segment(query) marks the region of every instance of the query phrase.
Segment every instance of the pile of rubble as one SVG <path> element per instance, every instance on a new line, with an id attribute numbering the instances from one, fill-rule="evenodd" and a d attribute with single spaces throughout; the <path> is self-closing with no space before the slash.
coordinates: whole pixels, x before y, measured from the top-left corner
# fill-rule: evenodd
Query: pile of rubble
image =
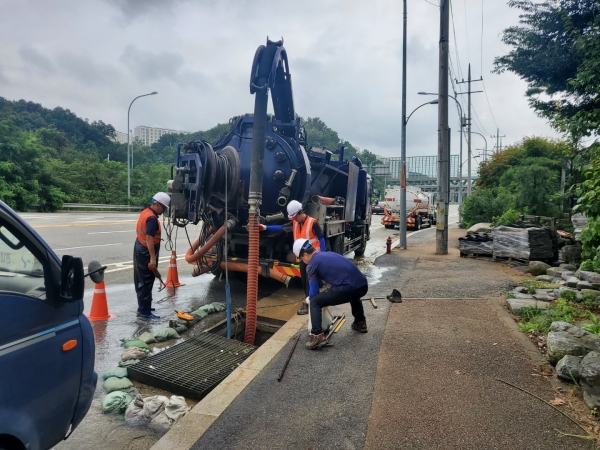
<path id="1" fill-rule="evenodd" d="M 529 294 L 527 287 L 517 287 L 512 292 L 514 298 L 507 299 L 507 303 L 509 308 L 514 314 L 518 315 L 521 308 L 526 307 L 537 307 L 542 309 L 546 309 L 550 306 L 549 302 L 557 299 L 562 291 L 567 290 L 571 290 L 575 292 L 575 300 L 579 302 L 584 294 L 594 294 L 600 297 L 600 274 L 593 272 L 577 270 L 576 266 L 569 264 L 562 264 L 558 267 L 552 267 L 542 262 L 532 260 L 529 264 L 529 273 L 536 275 L 535 280 L 554 285 L 555 287 L 547 289 L 536 289 L 535 294 Z"/>

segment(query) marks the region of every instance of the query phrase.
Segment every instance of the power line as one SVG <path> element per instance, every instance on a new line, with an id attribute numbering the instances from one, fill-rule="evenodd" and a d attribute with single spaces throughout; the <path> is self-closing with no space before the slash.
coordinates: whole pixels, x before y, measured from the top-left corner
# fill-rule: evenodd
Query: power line
<path id="1" fill-rule="evenodd" d="M 450 9 L 452 25 L 455 48 L 456 58 L 456 62 L 458 70 L 456 73 L 462 79 L 464 79 L 464 76 L 462 74 L 461 66 L 458 52 L 458 48 L 456 36 L 456 28 L 454 22 L 452 3 L 450 1 Z"/>
<path id="2" fill-rule="evenodd" d="M 422 0 L 425 1 L 427 3 L 428 3 L 439 8 L 439 5 L 437 5 L 427 0 Z"/>
<path id="3" fill-rule="evenodd" d="M 487 91 L 485 85 L 485 84 L 482 79 L 484 93 L 486 98 L 487 103 L 495 125 L 496 125 L 497 128 L 499 128 L 496 121 L 492 111 L 490 103 L 487 95 Z"/>
<path id="4" fill-rule="evenodd" d="M 483 35 L 484 23 L 483 6 L 484 0 L 482 0 L 481 11 L 482 11 L 481 18 L 481 32 L 480 53 L 480 64 L 481 62 L 480 71 L 481 76 L 483 72 L 482 68 L 483 62 Z"/>
<path id="5" fill-rule="evenodd" d="M 471 60 L 470 55 L 469 36 L 468 27 L 467 12 L 466 14 L 467 9 L 466 4 L 466 0 L 463 0 L 464 4 L 465 23 L 465 27 L 467 39 L 467 49 L 469 61 Z"/>

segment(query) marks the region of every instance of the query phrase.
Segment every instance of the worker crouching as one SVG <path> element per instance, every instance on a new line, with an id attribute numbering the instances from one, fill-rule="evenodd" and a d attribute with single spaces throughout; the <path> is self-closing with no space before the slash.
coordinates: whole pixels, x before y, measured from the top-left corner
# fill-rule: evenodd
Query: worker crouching
<path id="1" fill-rule="evenodd" d="M 368 292 L 368 283 L 364 274 L 349 260 L 343 256 L 333 252 L 317 252 L 307 239 L 298 239 L 294 242 L 293 249 L 294 253 L 306 264 L 307 275 L 309 286 L 309 294 L 305 300 L 309 303 L 312 327 L 306 347 L 310 349 L 315 349 L 327 344 L 327 337 L 323 334 L 322 323 L 322 307 L 350 303 L 353 317 L 352 329 L 365 334 L 368 331 L 361 298 Z M 319 285 L 320 279 L 331 286 L 328 290 L 319 293 Z"/>

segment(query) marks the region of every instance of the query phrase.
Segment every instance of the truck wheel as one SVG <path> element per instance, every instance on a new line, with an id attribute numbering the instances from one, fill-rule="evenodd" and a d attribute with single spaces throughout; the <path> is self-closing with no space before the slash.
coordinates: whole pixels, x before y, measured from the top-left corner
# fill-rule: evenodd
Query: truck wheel
<path id="1" fill-rule="evenodd" d="M 421 229 L 421 218 L 420 216 L 416 218 L 415 219 L 414 230 L 417 231 Z"/>
<path id="2" fill-rule="evenodd" d="M 338 235 L 331 239 L 331 251 L 339 254 L 342 255 L 344 254 L 344 236 L 342 235 Z"/>
<path id="3" fill-rule="evenodd" d="M 394 229 L 394 225 L 384 225 L 386 229 Z"/>
<path id="4" fill-rule="evenodd" d="M 362 257 L 364 254 L 366 249 L 367 241 L 368 237 L 369 239 L 369 228 L 368 225 L 365 229 L 365 231 L 362 236 L 361 242 L 361 246 L 357 248 L 354 250 L 355 256 L 356 257 Z"/>
<path id="5" fill-rule="evenodd" d="M 428 216 L 428 224 L 427 228 L 431 228 L 433 224 L 433 216 Z"/>

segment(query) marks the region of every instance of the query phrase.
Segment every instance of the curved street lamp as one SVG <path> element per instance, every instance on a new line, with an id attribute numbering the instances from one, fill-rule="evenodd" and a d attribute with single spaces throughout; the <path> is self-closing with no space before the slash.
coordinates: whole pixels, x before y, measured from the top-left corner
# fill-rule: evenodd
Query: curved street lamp
<path id="1" fill-rule="evenodd" d="M 128 109 L 127 122 L 127 132 L 128 136 L 127 149 L 127 191 L 128 203 L 130 198 L 130 171 L 132 164 L 132 159 L 130 156 L 130 127 L 129 129 L 130 121 L 130 110 L 133 103 L 139 98 L 147 96 L 159 94 L 157 91 L 153 91 L 153 92 L 135 97 L 131 102 Z"/>

